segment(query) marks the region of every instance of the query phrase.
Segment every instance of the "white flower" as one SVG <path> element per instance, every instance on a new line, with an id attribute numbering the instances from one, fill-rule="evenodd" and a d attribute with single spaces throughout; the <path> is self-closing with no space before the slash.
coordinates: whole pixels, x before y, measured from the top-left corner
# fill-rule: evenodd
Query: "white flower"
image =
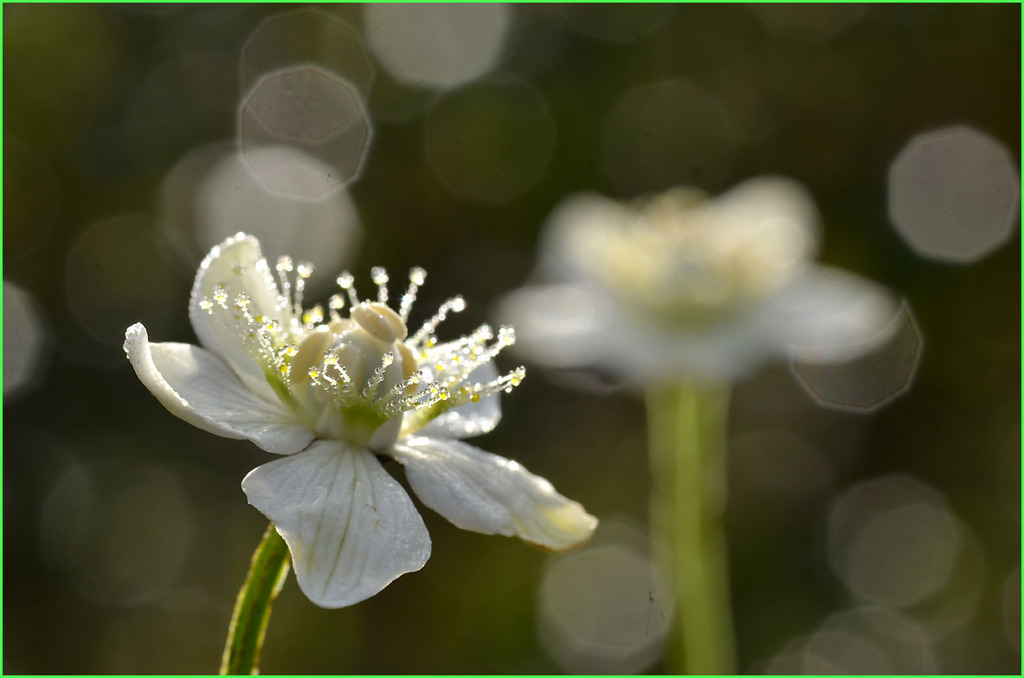
<path id="1" fill-rule="evenodd" d="M 198 269 L 190 304 L 190 319 L 201 344 L 150 343 L 141 323 L 128 328 L 124 348 L 139 378 L 170 412 L 198 427 L 225 437 L 247 439 L 282 458 L 252 470 L 241 483 L 250 502 L 273 522 L 290 549 L 299 585 L 312 602 L 324 607 L 343 607 L 371 597 L 403 573 L 420 570 L 430 555 L 430 539 L 420 516 L 404 489 L 383 468 L 375 455 L 388 455 L 404 465 L 409 483 L 422 501 L 459 527 L 488 534 L 513 535 L 553 551 L 573 548 L 588 538 L 598 522 L 578 504 L 558 494 L 547 480 L 531 474 L 516 462 L 483 452 L 458 440 L 493 430 L 500 417 L 498 392 L 511 390 L 523 378 L 522 368 L 499 377 L 490 359 L 514 340 L 510 328 L 502 328 L 494 338 L 488 326 L 456 341 L 439 344 L 434 331 L 448 313 L 462 310 L 462 298 L 451 299 L 412 337 L 407 336 L 406 320 L 425 272 L 414 268 L 397 312 L 387 306 L 387 275 L 381 268 L 372 271 L 379 292 L 375 301 L 359 300 L 348 273 L 337 279 L 350 305 L 344 318 L 345 296 L 335 294 L 327 308 L 302 308 L 303 290 L 312 268 L 283 257 L 278 261 L 276 282 L 255 238 L 239 233 L 212 250 Z"/>
<path id="2" fill-rule="evenodd" d="M 817 360 L 845 360 L 875 344 L 898 310 L 894 300 L 881 286 L 840 270 L 811 263 L 817 244 L 817 211 L 807 192 L 795 181 L 770 177 L 751 180 L 710 201 L 697 189 L 681 188 L 627 206 L 590 193 L 568 197 L 550 217 L 542 243 L 538 273 L 548 284 L 522 288 L 503 300 L 499 313 L 517 325 L 520 341 L 516 348 L 538 361 L 560 369 L 605 368 L 632 382 L 640 384 L 683 377 L 733 379 L 765 359 L 782 354 Z"/>

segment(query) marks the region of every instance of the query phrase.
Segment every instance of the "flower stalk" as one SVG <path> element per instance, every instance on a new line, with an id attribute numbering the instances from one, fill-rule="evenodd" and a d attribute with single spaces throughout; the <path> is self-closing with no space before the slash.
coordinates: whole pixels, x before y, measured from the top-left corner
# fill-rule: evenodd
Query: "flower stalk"
<path id="1" fill-rule="evenodd" d="M 677 634 L 669 649 L 667 668 L 669 673 L 702 674 L 731 674 L 736 672 L 735 645 L 729 591 L 726 535 L 723 521 L 726 495 L 725 439 L 729 390 L 725 386 L 691 382 L 682 383 L 652 386 L 647 395 L 648 424 L 652 480 L 651 517 L 657 555 L 663 572 L 672 584 L 677 603 Z"/>
<path id="2" fill-rule="evenodd" d="M 229 628 L 220 670 L 220 675 L 257 675 L 260 652 L 265 638 L 273 602 L 282 587 L 290 569 L 289 550 L 271 522 L 254 554 L 246 580 L 239 592 Z"/>

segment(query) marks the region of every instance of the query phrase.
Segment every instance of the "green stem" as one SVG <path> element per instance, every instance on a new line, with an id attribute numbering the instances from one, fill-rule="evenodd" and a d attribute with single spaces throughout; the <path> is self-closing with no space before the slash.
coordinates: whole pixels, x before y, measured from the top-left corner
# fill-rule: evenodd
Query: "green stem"
<path id="1" fill-rule="evenodd" d="M 283 585 L 289 571 L 290 563 L 287 546 L 272 524 L 270 524 L 253 556 L 247 577 L 238 595 L 229 628 L 220 670 L 220 675 L 253 675 L 258 673 L 259 656 L 265 636 L 273 602 Z"/>
<path id="2" fill-rule="evenodd" d="M 726 470 L 725 465 L 725 439 L 729 390 L 723 386 L 682 382 L 649 390 L 647 401 L 651 470 L 652 474 L 651 519 L 656 551 L 662 570 L 669 578 L 677 600 L 677 637 L 669 643 L 668 672 L 694 674 L 730 674 L 736 671 L 735 647 L 729 592 L 727 552 L 724 524 Z"/>

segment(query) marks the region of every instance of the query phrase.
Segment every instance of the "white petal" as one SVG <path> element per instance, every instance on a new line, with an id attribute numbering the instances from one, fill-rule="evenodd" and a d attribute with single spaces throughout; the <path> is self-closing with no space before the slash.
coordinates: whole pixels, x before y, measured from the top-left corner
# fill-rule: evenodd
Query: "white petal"
<path id="1" fill-rule="evenodd" d="M 149 343 L 146 329 L 139 323 L 126 330 L 125 351 L 138 377 L 168 410 L 180 418 L 206 431 L 229 438 L 248 439 L 267 451 L 280 454 L 290 454 L 305 448 L 315 435 L 300 423 L 296 416 L 279 401 L 267 401 L 250 392 L 215 354 L 196 346 L 178 343 Z"/>
<path id="2" fill-rule="evenodd" d="M 584 285 L 551 285 L 520 288 L 504 297 L 498 306 L 497 317 L 503 322 L 516 327 L 517 342 L 513 351 L 555 368 L 572 368 L 588 366 L 600 361 L 610 334 L 617 330 L 609 319 L 615 312 L 613 303 L 607 296 L 603 297 L 592 288 Z"/>
<path id="3" fill-rule="evenodd" d="M 516 326 L 517 341 L 513 351 L 555 369 L 601 369 L 612 373 L 628 382 L 641 385 L 669 379 L 690 378 L 731 379 L 744 374 L 771 353 L 778 351 L 778 339 L 742 316 L 730 322 L 698 330 L 679 330 L 643 323 L 640 318 L 625 315 L 616 302 L 587 285 L 553 285 L 522 288 L 505 297 L 498 309 L 499 318 Z"/>
<path id="4" fill-rule="evenodd" d="M 546 221 L 539 249 L 538 271 L 552 280 L 563 281 L 589 276 L 592 264 L 580 258 L 585 250 L 579 244 L 594 236 L 620 231 L 635 219 L 633 212 L 625 205 L 600 195 L 591 193 L 580 193 L 565 198 L 555 209 Z"/>
<path id="5" fill-rule="evenodd" d="M 242 486 L 251 504 L 271 520 L 288 545 L 300 587 L 310 600 L 321 607 L 336 608 L 351 605 L 374 595 L 402 574 L 422 569 L 430 554 L 430 539 L 422 520 L 408 495 L 367 450 L 338 441 L 316 441 L 307 451 L 257 467 L 243 479 Z"/>
<path id="6" fill-rule="evenodd" d="M 701 203 L 692 217 L 706 222 L 698 227 L 726 231 L 748 232 L 752 230 L 765 231 L 777 238 L 784 238 L 792 245 L 788 248 L 796 259 L 808 259 L 814 256 L 817 245 L 819 225 L 819 214 L 811 193 L 799 182 L 779 176 L 763 176 L 745 181 L 715 199 Z"/>
<path id="7" fill-rule="evenodd" d="M 250 300 L 249 309 L 253 316 L 264 316 L 267 320 L 274 319 L 286 326 L 293 314 L 287 303 L 280 295 L 269 266 L 261 253 L 259 242 L 254 237 L 239 233 L 213 248 L 200 265 L 191 294 L 189 314 L 193 328 L 202 345 L 225 359 L 251 390 L 266 394 L 273 392 L 266 380 L 263 367 L 254 360 L 241 342 L 243 327 L 231 312 L 215 307 L 212 314 L 199 306 L 203 301 L 211 299 L 219 286 L 224 286 L 230 309 L 239 295 L 246 295 Z"/>
<path id="8" fill-rule="evenodd" d="M 881 339 L 899 311 L 897 300 L 883 287 L 864 278 L 838 269 L 822 266 L 811 266 L 761 308 L 761 323 L 776 337 L 783 349 L 798 355 L 811 356 L 819 360 L 848 359 L 874 346 Z"/>
<path id="9" fill-rule="evenodd" d="M 470 402 L 446 411 L 415 432 L 421 435 L 460 439 L 484 434 L 494 429 L 501 419 L 500 399 L 497 393 L 482 397 L 478 402 Z M 499 376 L 497 370 L 490 360 L 472 371 L 467 379 L 468 384 L 491 382 Z"/>
<path id="10" fill-rule="evenodd" d="M 460 528 L 483 533 L 515 536 L 551 550 L 573 549 L 588 539 L 597 525 L 597 519 L 587 513 L 580 504 L 558 494 L 547 480 L 530 473 L 520 464 L 457 441 L 416 436 L 396 444 L 390 453 L 405 466 L 408 479 L 417 496 L 428 506 Z"/>

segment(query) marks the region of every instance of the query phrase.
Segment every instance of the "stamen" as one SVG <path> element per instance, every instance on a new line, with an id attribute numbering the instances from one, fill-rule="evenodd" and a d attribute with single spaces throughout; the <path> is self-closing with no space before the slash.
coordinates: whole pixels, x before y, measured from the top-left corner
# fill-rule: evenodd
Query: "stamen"
<path id="1" fill-rule="evenodd" d="M 420 408 L 430 407 L 440 402 L 445 401 L 450 399 L 451 395 L 448 389 L 432 382 L 424 392 L 428 397 L 417 407 Z"/>
<path id="2" fill-rule="evenodd" d="M 391 366 L 394 361 L 394 354 L 389 352 L 382 355 L 381 364 L 376 369 L 367 384 L 362 393 L 363 400 L 373 400 L 378 387 L 384 378 L 387 368 Z"/>
<path id="3" fill-rule="evenodd" d="M 217 303 L 221 308 L 226 310 L 228 297 L 225 285 L 218 285 L 215 290 L 213 296 L 213 301 Z"/>
<path id="4" fill-rule="evenodd" d="M 302 312 L 303 293 L 307 279 L 311 277 L 314 271 L 313 264 L 306 262 L 300 262 L 296 268 L 297 277 L 296 275 L 294 298 L 294 310 L 296 316 L 300 316 Z"/>
<path id="5" fill-rule="evenodd" d="M 409 430 L 413 430 L 447 410 L 519 386 L 526 372 L 521 367 L 485 383 L 476 383 L 469 375 L 516 340 L 511 328 L 483 324 L 468 335 L 440 344 L 435 333 L 449 315 L 466 309 L 464 297 L 456 296 L 442 303 L 435 314 L 408 340 L 390 347 L 401 353 L 384 352 L 372 373 L 363 356 L 362 348 L 349 334 L 354 322 L 343 312 L 368 306 L 372 298 L 360 302 L 351 273 L 344 271 L 337 279 L 339 292 L 331 296 L 328 304 L 302 309 L 305 287 L 313 272 L 313 265 L 303 262 L 294 265 L 289 257 L 280 257 L 275 268 L 281 291 L 272 310 L 261 307 L 259 301 L 219 285 L 198 306 L 226 325 L 247 353 L 258 361 L 276 392 L 295 407 L 314 408 L 310 415 L 318 420 L 326 413 L 318 408 L 326 407 L 341 410 L 329 416 L 353 417 L 374 426 L 406 412 L 412 417 Z M 401 298 L 397 313 L 389 310 L 396 325 L 400 319 L 403 329 L 426 276 L 424 269 L 415 266 L 408 273 L 409 284 Z M 389 300 L 389 275 L 383 267 L 373 267 L 370 277 L 377 288 L 376 302 L 386 306 Z M 422 369 L 395 383 L 401 377 L 393 366 L 400 356 L 419 363 Z M 299 349 L 312 333 L 321 332 L 331 340 L 316 344 L 312 352 Z M 316 387 L 316 401 L 305 396 L 305 383 Z"/>
<path id="6" fill-rule="evenodd" d="M 199 307 L 211 315 L 215 315 L 221 311 L 226 311 L 230 320 L 227 326 L 234 334 L 241 345 L 249 355 L 271 373 L 279 374 L 287 384 L 288 365 L 294 354 L 288 352 L 288 337 L 281 334 L 279 325 L 274 321 L 265 322 L 262 315 L 254 316 L 251 310 L 252 300 L 245 294 L 236 294 L 229 307 L 229 297 L 226 285 L 220 284 L 214 290 L 211 298 L 200 300 Z"/>
<path id="7" fill-rule="evenodd" d="M 293 263 L 291 258 L 287 256 L 282 256 L 277 259 L 276 269 L 280 283 L 282 295 L 287 303 L 291 302 L 292 298 L 291 293 L 291 285 L 287 274 L 293 270 Z"/>
<path id="8" fill-rule="evenodd" d="M 425 374 L 421 371 L 416 371 L 409 378 L 398 383 L 385 395 L 377 400 L 378 410 L 383 416 L 388 418 L 407 408 L 397 406 L 398 403 L 407 399 L 401 397 L 409 387 L 417 385 L 423 381 Z"/>
<path id="9" fill-rule="evenodd" d="M 455 407 L 470 402 L 478 402 L 483 397 L 500 392 L 510 393 L 514 387 L 520 386 L 526 375 L 525 367 L 519 366 L 513 370 L 487 383 L 479 383 L 459 389 L 456 396 L 450 406 Z"/>
<path id="10" fill-rule="evenodd" d="M 385 303 L 388 301 L 388 297 L 387 282 L 389 281 L 389 277 L 386 271 L 383 267 L 373 267 L 371 270 L 371 279 L 378 288 L 378 302 Z"/>
<path id="11" fill-rule="evenodd" d="M 422 267 L 413 267 L 409 273 L 409 279 L 410 283 L 405 293 L 401 299 L 399 313 L 401 320 L 405 323 L 417 296 L 418 290 L 425 282 L 426 272 Z"/>
<path id="12" fill-rule="evenodd" d="M 436 314 L 421 327 L 412 338 L 406 342 L 412 346 L 416 347 L 429 337 L 433 335 L 436 329 L 447 317 L 448 312 L 458 313 L 464 310 L 466 306 L 465 301 L 462 296 L 456 296 L 443 303 Z"/>
<path id="13" fill-rule="evenodd" d="M 359 302 L 354 285 L 354 276 L 347 271 L 344 271 L 337 279 L 336 281 L 340 288 L 346 291 L 351 305 L 353 307 L 358 306 Z"/>
<path id="14" fill-rule="evenodd" d="M 302 313 L 302 321 L 305 325 L 307 329 L 311 330 L 325 319 L 322 306 L 318 304 L 309 310 Z"/>
<path id="15" fill-rule="evenodd" d="M 308 373 L 312 383 L 326 390 L 333 398 L 337 407 L 346 407 L 360 398 L 354 383 L 346 369 L 339 362 L 338 356 L 331 350 L 324 354 L 321 370 L 316 367 L 311 367 Z M 332 370 L 338 374 L 337 378 L 331 375 Z"/>
<path id="16" fill-rule="evenodd" d="M 343 296 L 339 294 L 335 294 L 330 297 L 329 304 L 330 314 L 331 320 L 339 320 L 340 316 L 338 312 L 342 310 L 346 304 Z"/>

